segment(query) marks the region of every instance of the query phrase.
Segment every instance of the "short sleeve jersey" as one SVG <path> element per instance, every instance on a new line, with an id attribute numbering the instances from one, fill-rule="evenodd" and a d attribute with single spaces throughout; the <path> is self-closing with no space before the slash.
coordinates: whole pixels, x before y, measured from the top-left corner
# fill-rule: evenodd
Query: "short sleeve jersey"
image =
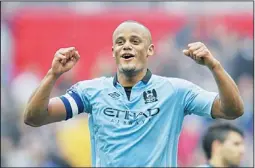
<path id="1" fill-rule="evenodd" d="M 178 142 L 183 121 L 186 115 L 193 114 L 206 117 L 211 119 L 211 111 L 214 100 L 218 94 L 214 92 L 209 92 L 190 82 L 182 79 L 158 76 L 153 74 L 148 70 L 144 78 L 131 88 L 130 100 L 128 99 L 124 89 L 117 80 L 117 77 L 104 77 L 78 82 L 69 89 L 66 94 L 60 97 L 65 105 L 67 113 L 67 120 L 74 116 L 84 112 L 89 114 L 88 115 L 91 143 L 92 159 L 92 166 L 107 167 L 144 166 L 155 167 L 177 167 L 177 152 Z"/>

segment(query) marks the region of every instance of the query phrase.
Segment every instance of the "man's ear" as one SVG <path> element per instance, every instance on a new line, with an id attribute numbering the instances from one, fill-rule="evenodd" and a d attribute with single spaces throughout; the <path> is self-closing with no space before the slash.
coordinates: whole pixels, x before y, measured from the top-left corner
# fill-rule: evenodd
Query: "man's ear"
<path id="1" fill-rule="evenodd" d="M 112 57 L 115 58 L 114 52 L 113 51 L 114 51 L 114 47 L 112 46 Z"/>
<path id="2" fill-rule="evenodd" d="M 218 140 L 214 140 L 212 143 L 211 148 L 212 152 L 216 153 L 214 152 L 219 151 L 222 145 L 222 144 L 223 143 Z"/>
<path id="3" fill-rule="evenodd" d="M 153 56 L 154 54 L 154 45 L 152 44 L 150 44 L 148 48 L 147 55 L 149 56 Z"/>

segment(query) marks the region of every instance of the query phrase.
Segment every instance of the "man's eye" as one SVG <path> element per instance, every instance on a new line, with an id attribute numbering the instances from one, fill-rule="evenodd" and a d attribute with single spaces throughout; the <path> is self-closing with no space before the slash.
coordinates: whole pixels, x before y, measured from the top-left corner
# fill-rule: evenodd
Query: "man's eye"
<path id="1" fill-rule="evenodd" d="M 139 44 L 139 40 L 133 40 L 134 45 L 135 44 Z"/>
<path id="2" fill-rule="evenodd" d="M 117 41 L 117 44 L 123 44 L 123 41 Z"/>

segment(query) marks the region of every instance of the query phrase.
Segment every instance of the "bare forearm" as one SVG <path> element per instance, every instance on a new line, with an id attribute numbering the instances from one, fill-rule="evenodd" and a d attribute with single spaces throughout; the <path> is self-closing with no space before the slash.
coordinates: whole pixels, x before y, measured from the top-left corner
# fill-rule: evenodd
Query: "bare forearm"
<path id="1" fill-rule="evenodd" d="M 25 111 L 25 122 L 31 125 L 35 125 L 33 126 L 39 125 L 44 121 L 48 114 L 47 113 L 47 109 L 50 97 L 51 92 L 57 79 L 57 77 L 52 74 L 51 70 L 49 70 L 49 71 L 42 81 L 40 85 L 34 92 L 30 98 L 27 104 Z"/>
<path id="2" fill-rule="evenodd" d="M 233 80 L 227 73 L 221 65 L 219 62 L 215 67 L 211 69 L 212 72 L 216 81 L 218 87 L 220 98 L 220 110 L 227 116 L 232 117 L 241 116 L 243 113 L 243 102 L 239 93 L 238 87 L 237 86 Z"/>

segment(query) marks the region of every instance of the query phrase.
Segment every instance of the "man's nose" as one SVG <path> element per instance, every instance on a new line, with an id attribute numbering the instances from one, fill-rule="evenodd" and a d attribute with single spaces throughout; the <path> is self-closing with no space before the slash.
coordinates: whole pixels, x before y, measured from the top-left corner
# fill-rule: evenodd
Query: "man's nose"
<path id="1" fill-rule="evenodd" d="M 241 145 L 239 150 L 240 150 L 241 155 L 243 155 L 245 152 L 245 146 L 243 145 Z"/>
<path id="2" fill-rule="evenodd" d="M 132 50 L 132 47 L 129 42 L 126 42 L 123 47 L 123 50 Z"/>

